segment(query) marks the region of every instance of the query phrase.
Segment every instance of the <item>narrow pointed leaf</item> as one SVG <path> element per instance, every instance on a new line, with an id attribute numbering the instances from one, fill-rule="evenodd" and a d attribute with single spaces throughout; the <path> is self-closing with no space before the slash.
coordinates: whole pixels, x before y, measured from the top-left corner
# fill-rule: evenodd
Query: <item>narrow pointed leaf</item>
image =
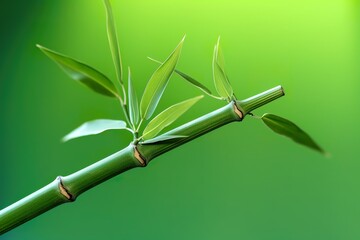
<path id="1" fill-rule="evenodd" d="M 224 64 L 223 57 L 220 50 L 219 42 L 218 42 L 214 49 L 213 62 L 213 76 L 215 87 L 219 95 L 224 98 L 231 99 L 233 96 L 233 90 L 231 85 L 228 79 L 224 69 Z"/>
<path id="2" fill-rule="evenodd" d="M 225 74 L 217 62 L 214 62 L 213 65 L 213 76 L 216 90 L 220 96 L 226 99 L 230 99 L 233 95 L 233 91 L 231 86 L 228 81 Z"/>
<path id="3" fill-rule="evenodd" d="M 143 134 L 143 139 L 145 140 L 150 139 L 156 136 L 163 129 L 172 123 L 182 115 L 189 109 L 199 100 L 204 96 L 199 96 L 179 103 L 172 106 L 168 108 L 162 112 L 150 121 L 149 123 L 145 128 Z"/>
<path id="4" fill-rule="evenodd" d="M 167 143 L 179 140 L 180 139 L 185 138 L 188 136 L 180 135 L 168 135 L 164 134 L 148 140 L 142 142 L 139 144 L 146 145 L 162 143 Z"/>
<path id="5" fill-rule="evenodd" d="M 222 49 L 220 46 L 220 37 L 219 35 L 216 47 L 217 49 L 216 56 L 216 60 L 220 67 L 223 71 L 224 73 L 225 71 L 225 62 L 223 54 Z"/>
<path id="6" fill-rule="evenodd" d="M 153 74 L 148 82 L 143 94 L 140 105 L 141 119 L 149 119 L 152 115 L 156 108 L 165 89 L 170 77 L 172 74 L 175 68 L 179 58 L 185 37 L 184 37 L 169 57 L 159 67 Z"/>
<path id="7" fill-rule="evenodd" d="M 112 56 L 113 61 L 115 68 L 118 80 L 119 81 L 121 85 L 123 85 L 122 76 L 122 64 L 120 50 L 118 43 L 118 39 L 116 30 L 116 26 L 115 22 L 111 5 L 109 0 L 104 0 L 105 8 L 106 8 L 107 24 L 107 32 L 109 44 Z"/>
<path id="8" fill-rule="evenodd" d="M 88 87 L 94 91 L 103 95 L 114 97 L 118 97 L 116 89 L 114 85 L 106 76 L 95 69 L 87 65 L 69 57 L 65 56 L 61 54 L 39 45 L 36 46 L 43 52 L 51 59 L 55 62 L 73 79 L 80 82 Z"/>
<path id="9" fill-rule="evenodd" d="M 119 120 L 99 119 L 98 120 L 94 120 L 87 122 L 86 122 L 79 127 L 74 130 L 63 138 L 64 142 L 72 139 L 84 136 L 93 135 L 101 133 L 108 130 L 124 129 L 128 130 L 126 127 L 126 122 Z"/>
<path id="10" fill-rule="evenodd" d="M 132 123 L 135 127 L 139 121 L 139 112 L 138 101 L 136 93 L 132 83 L 131 74 L 130 68 L 129 67 L 128 80 L 128 87 L 129 105 L 129 115 L 131 123 Z"/>
<path id="11" fill-rule="evenodd" d="M 288 120 L 278 116 L 271 114 L 264 114 L 261 118 L 266 125 L 275 132 L 281 135 L 283 135 L 290 138 L 294 141 L 300 144 L 322 153 L 325 154 L 325 152 L 308 134 L 301 129 L 295 124 Z"/>
<path id="12" fill-rule="evenodd" d="M 185 80 L 199 89 L 205 93 L 209 95 L 211 95 L 212 94 L 210 90 L 205 86 L 190 76 L 179 70 L 175 69 L 175 73 L 182 77 Z M 163 63 L 159 61 L 149 57 L 149 59 L 157 63 L 161 64 Z"/>
<path id="13" fill-rule="evenodd" d="M 184 79 L 196 87 L 201 90 L 205 93 L 209 95 L 211 95 L 212 94 L 210 90 L 202 84 L 190 76 L 180 71 L 175 69 L 175 72 Z"/>

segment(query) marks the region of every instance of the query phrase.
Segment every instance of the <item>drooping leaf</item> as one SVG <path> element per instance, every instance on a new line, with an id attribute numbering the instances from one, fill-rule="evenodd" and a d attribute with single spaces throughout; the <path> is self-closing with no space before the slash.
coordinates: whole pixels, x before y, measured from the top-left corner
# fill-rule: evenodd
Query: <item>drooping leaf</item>
<path id="1" fill-rule="evenodd" d="M 211 95 L 212 94 L 210 90 L 205 86 L 190 76 L 184 73 L 179 70 L 175 69 L 174 71 L 185 80 L 199 89 L 205 93 L 209 95 Z M 159 61 L 149 57 L 147 57 L 151 60 L 157 63 L 161 64 L 163 63 Z"/>
<path id="2" fill-rule="evenodd" d="M 295 124 L 292 122 L 288 120 L 273 114 L 264 114 L 261 118 L 266 125 L 275 132 L 281 135 L 283 135 L 290 138 L 294 141 L 300 144 L 308 147 L 312 149 L 320 152 L 324 154 L 326 154 L 324 150 L 305 132 Z"/>
<path id="3" fill-rule="evenodd" d="M 131 74 L 130 68 L 129 67 L 128 80 L 128 88 L 129 106 L 129 113 L 130 121 L 135 127 L 139 120 L 139 112 L 138 101 L 136 93 L 132 83 Z"/>
<path id="4" fill-rule="evenodd" d="M 118 43 L 118 39 L 117 35 L 116 26 L 114 19 L 113 13 L 110 1 L 108 0 L 104 0 L 105 8 L 106 8 L 107 24 L 107 32 L 109 44 L 112 56 L 113 61 L 115 68 L 118 80 L 122 86 L 123 83 L 122 78 L 122 64 L 120 50 Z"/>
<path id="5" fill-rule="evenodd" d="M 143 139 L 146 140 L 154 137 L 163 129 L 172 123 L 182 115 L 189 109 L 199 100 L 204 96 L 197 96 L 199 97 L 192 98 L 174 105 L 173 105 L 162 112 L 150 121 L 146 127 L 145 128 L 143 134 Z"/>
<path id="6" fill-rule="evenodd" d="M 141 142 L 140 143 L 140 144 L 145 145 L 155 144 L 162 143 L 166 143 L 176 141 L 179 139 L 184 138 L 188 137 L 187 136 L 181 135 L 168 135 L 164 134 L 148 140 Z"/>
<path id="7" fill-rule="evenodd" d="M 220 38 L 215 46 L 213 58 L 213 76 L 215 87 L 219 95 L 224 98 L 228 99 L 232 99 L 233 95 L 233 90 L 225 72 L 224 66 L 224 62 L 219 43 Z"/>
<path id="8" fill-rule="evenodd" d="M 108 130 L 124 129 L 128 130 L 126 127 L 126 122 L 119 120 L 99 119 L 98 120 L 94 120 L 87 122 L 86 122 L 68 134 L 62 139 L 64 142 L 72 139 L 84 136 L 93 135 L 101 133 Z"/>
<path id="9" fill-rule="evenodd" d="M 152 115 L 155 110 L 166 87 L 170 77 L 172 74 L 175 68 L 179 58 L 185 37 L 184 37 L 175 49 L 167 59 L 159 67 L 153 74 L 147 84 L 142 97 L 140 105 L 141 119 L 149 119 Z"/>
<path id="10" fill-rule="evenodd" d="M 114 97 L 118 96 L 116 89 L 114 85 L 106 76 L 95 69 L 87 65 L 69 57 L 65 56 L 61 54 L 39 45 L 36 46 L 43 52 L 51 59 L 55 62 L 73 79 L 82 83 L 94 91 L 103 95 Z"/>

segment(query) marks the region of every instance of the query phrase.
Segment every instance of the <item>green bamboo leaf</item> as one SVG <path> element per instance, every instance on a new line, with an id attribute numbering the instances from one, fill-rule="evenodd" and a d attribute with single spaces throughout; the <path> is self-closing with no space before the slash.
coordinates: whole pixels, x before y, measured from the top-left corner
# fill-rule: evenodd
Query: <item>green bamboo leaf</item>
<path id="1" fill-rule="evenodd" d="M 65 56 L 61 54 L 39 45 L 36 46 L 43 52 L 51 59 L 55 62 L 73 79 L 82 83 L 94 91 L 103 95 L 114 97 L 118 97 L 116 89 L 114 85 L 106 76 L 95 69 L 87 65 L 69 57 Z"/>
<path id="2" fill-rule="evenodd" d="M 93 135 L 95 135 L 103 132 L 109 130 L 123 129 L 128 130 L 130 130 L 126 128 L 126 122 L 119 120 L 99 119 L 98 120 L 94 120 L 87 122 L 84 123 L 80 126 L 68 134 L 62 139 L 64 142 L 72 139 L 84 136 Z"/>
<path id="3" fill-rule="evenodd" d="M 121 85 L 123 85 L 122 76 L 122 63 L 120 49 L 118 43 L 118 39 L 116 29 L 116 25 L 114 19 L 112 8 L 109 0 L 104 0 L 105 8 L 106 8 L 107 24 L 107 32 L 109 44 L 117 76 L 118 79 Z"/>
<path id="4" fill-rule="evenodd" d="M 180 139 L 185 138 L 188 136 L 180 135 L 168 135 L 164 134 L 148 140 L 141 142 L 140 143 L 140 144 L 145 145 L 155 144 L 162 143 L 167 143 L 179 140 Z"/>
<path id="5" fill-rule="evenodd" d="M 175 72 L 184 79 L 202 91 L 207 94 L 210 95 L 212 94 L 210 90 L 202 84 L 190 76 L 180 71 L 175 69 Z"/>
<path id="6" fill-rule="evenodd" d="M 140 105 L 141 119 L 149 119 L 152 115 L 165 89 L 170 77 L 172 74 L 175 68 L 179 58 L 185 37 L 184 37 L 169 57 L 165 60 L 153 74 L 148 82 L 143 94 Z"/>
<path id="7" fill-rule="evenodd" d="M 129 105 L 129 115 L 131 123 L 135 126 L 133 127 L 135 127 L 139 121 L 139 114 L 138 99 L 134 88 L 132 83 L 131 76 L 131 72 L 129 67 L 128 80 L 128 87 Z"/>
<path id="8" fill-rule="evenodd" d="M 216 90 L 220 96 L 226 99 L 231 99 L 233 95 L 233 91 L 231 86 L 228 81 L 224 72 L 216 61 L 213 64 L 213 76 Z"/>
<path id="9" fill-rule="evenodd" d="M 155 137 L 162 129 L 166 127 L 172 123 L 182 115 L 189 109 L 199 100 L 204 96 L 197 96 L 199 97 L 192 98 L 174 105 L 168 108 L 151 120 L 145 128 L 142 136 L 144 140 L 146 140 Z"/>
<path id="10" fill-rule="evenodd" d="M 179 70 L 175 69 L 174 71 L 181 77 L 185 80 L 199 89 L 205 93 L 209 95 L 212 95 L 211 91 L 205 86 L 190 76 L 184 73 Z M 151 60 L 157 63 L 161 64 L 163 63 L 159 61 L 149 57 L 147 57 Z"/>
<path id="11" fill-rule="evenodd" d="M 213 58 L 213 76 L 215 87 L 219 95 L 224 98 L 228 99 L 232 99 L 233 95 L 233 90 L 231 85 L 228 79 L 224 69 L 224 62 L 219 43 L 220 38 L 215 46 Z"/>
<path id="12" fill-rule="evenodd" d="M 216 55 L 216 60 L 220 67 L 223 71 L 224 73 L 226 72 L 225 69 L 225 62 L 224 57 L 221 46 L 220 45 L 220 37 L 219 35 L 218 40 L 216 46 L 217 50 Z"/>
<path id="13" fill-rule="evenodd" d="M 320 152 L 324 154 L 326 154 L 324 150 L 305 132 L 301 129 L 295 124 L 288 120 L 278 116 L 271 114 L 266 113 L 268 114 L 264 114 L 261 118 L 266 125 L 275 132 L 281 135 L 283 135 L 290 138 L 294 141 L 300 144 L 308 147 L 312 149 Z"/>

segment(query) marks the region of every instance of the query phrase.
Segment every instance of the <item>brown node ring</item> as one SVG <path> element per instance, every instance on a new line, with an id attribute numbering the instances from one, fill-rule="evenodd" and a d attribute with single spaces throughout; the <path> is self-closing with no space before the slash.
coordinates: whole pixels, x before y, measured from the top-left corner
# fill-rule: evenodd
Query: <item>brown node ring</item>
<path id="1" fill-rule="evenodd" d="M 61 194 L 62 195 L 70 201 L 74 201 L 75 200 L 70 192 L 66 189 L 64 185 L 63 186 L 62 177 L 60 176 L 57 177 L 58 183 L 58 187 Z"/>
<path id="2" fill-rule="evenodd" d="M 145 167 L 146 166 L 146 162 L 144 158 L 140 153 L 137 148 L 135 144 L 134 147 L 134 156 L 139 162 L 142 167 Z"/>
<path id="3" fill-rule="evenodd" d="M 242 112 L 237 106 L 235 101 L 234 100 L 233 105 L 235 114 L 239 117 L 240 121 L 242 120 L 244 116 Z"/>

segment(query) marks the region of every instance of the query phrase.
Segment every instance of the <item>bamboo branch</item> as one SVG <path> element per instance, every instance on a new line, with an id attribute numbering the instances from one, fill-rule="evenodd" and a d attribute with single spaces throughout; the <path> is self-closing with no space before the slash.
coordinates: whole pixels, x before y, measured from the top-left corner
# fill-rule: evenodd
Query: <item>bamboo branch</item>
<path id="1" fill-rule="evenodd" d="M 187 136 L 183 138 L 179 138 L 174 141 L 147 145 L 139 143 L 135 145 L 132 143 L 125 148 L 83 169 L 64 177 L 59 176 L 52 182 L 44 187 L 0 211 L 0 235 L 63 203 L 72 202 L 82 193 L 119 174 L 133 168 L 146 166 L 151 160 L 160 155 L 215 129 L 225 125 L 231 122 L 242 121 L 246 115 L 253 110 L 262 106 L 284 95 L 283 88 L 279 86 L 244 100 L 240 101 L 233 101 L 223 107 L 176 128 L 164 134 Z"/>

